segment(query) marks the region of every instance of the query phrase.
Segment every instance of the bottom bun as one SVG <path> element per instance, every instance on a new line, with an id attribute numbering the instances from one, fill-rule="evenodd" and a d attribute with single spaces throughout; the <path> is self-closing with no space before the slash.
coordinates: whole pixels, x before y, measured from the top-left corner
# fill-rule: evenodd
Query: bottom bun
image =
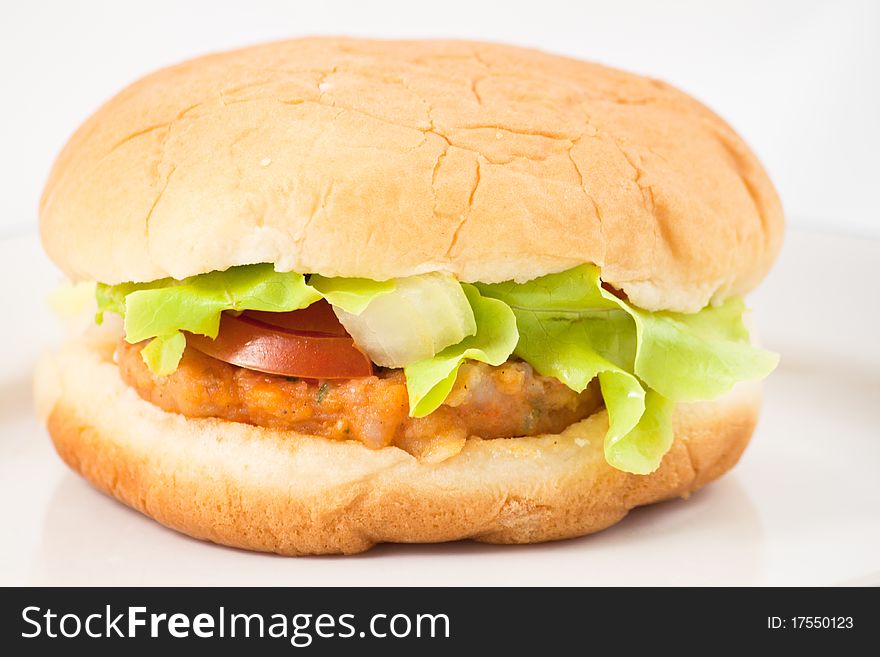
<path id="1" fill-rule="evenodd" d="M 36 401 L 61 458 L 98 488 L 169 527 L 188 535 L 226 545 L 287 555 L 357 553 L 381 542 L 439 542 L 466 539 L 495 543 L 529 543 L 568 538 L 596 532 L 618 522 L 634 507 L 688 494 L 723 474 L 737 462 L 755 427 L 760 399 L 758 384 L 741 385 L 719 401 L 677 406 L 674 424 L 676 440 L 657 471 L 644 477 L 611 469 L 602 453 L 608 415 L 602 410 L 556 435 L 496 440 L 469 439 L 462 453 L 439 464 L 425 464 L 395 446 L 373 451 L 355 442 L 344 442 L 214 419 L 191 419 L 163 411 L 142 399 L 122 381 L 112 357 L 116 339 L 96 334 L 71 341 L 57 353 L 46 356 L 37 371 Z"/>

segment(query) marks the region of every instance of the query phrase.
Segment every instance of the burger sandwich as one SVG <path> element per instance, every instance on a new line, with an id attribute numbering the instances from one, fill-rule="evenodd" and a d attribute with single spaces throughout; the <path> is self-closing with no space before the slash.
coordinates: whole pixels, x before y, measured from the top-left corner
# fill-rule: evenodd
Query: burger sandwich
<path id="1" fill-rule="evenodd" d="M 780 247 L 784 219 L 777 194 L 757 159 L 733 130 L 706 107 L 665 83 L 585 62 L 509 46 L 464 42 L 312 38 L 264 45 L 203 57 L 151 74 L 123 90 L 80 126 L 56 160 L 40 204 L 41 236 L 47 252 L 72 282 L 94 285 L 96 323 L 43 359 L 36 376 L 36 400 L 61 459 L 101 490 L 173 529 L 220 544 L 290 555 L 360 552 L 379 542 L 435 542 L 467 539 L 495 543 L 531 543 L 584 535 L 614 525 L 633 507 L 689 494 L 733 467 L 754 431 L 759 405 L 758 382 L 776 366 L 776 356 L 753 345 L 743 319 L 743 297 L 765 276 Z"/>

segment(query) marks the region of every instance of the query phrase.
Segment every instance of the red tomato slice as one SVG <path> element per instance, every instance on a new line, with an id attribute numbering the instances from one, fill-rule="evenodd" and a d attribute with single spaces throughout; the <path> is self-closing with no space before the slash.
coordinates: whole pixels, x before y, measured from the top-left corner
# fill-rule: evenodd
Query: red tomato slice
<path id="1" fill-rule="evenodd" d="M 188 345 L 212 357 L 244 368 L 273 374 L 315 379 L 346 379 L 373 375 L 373 367 L 369 358 L 354 345 L 326 302 L 319 302 L 305 309 L 287 313 L 256 312 L 248 311 L 238 316 L 227 313 L 222 315 L 217 339 L 195 334 L 187 334 Z M 324 303 L 326 309 L 313 307 Z"/>
<path id="2" fill-rule="evenodd" d="M 329 303 L 322 299 L 303 309 L 291 312 L 246 311 L 241 315 L 253 318 L 265 324 L 291 330 L 298 333 L 311 333 L 341 336 L 348 336 L 347 332 L 338 320 Z"/>

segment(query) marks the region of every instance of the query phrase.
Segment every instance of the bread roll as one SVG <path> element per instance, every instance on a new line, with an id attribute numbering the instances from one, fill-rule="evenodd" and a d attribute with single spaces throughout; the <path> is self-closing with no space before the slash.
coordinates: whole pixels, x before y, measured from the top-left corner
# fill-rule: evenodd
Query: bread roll
<path id="1" fill-rule="evenodd" d="M 49 254 L 72 279 L 114 283 L 189 276 L 242 264 L 270 262 L 279 270 L 380 280 L 432 271 L 447 271 L 467 282 L 523 281 L 588 262 L 600 265 L 604 278 L 642 308 L 696 311 L 712 299 L 745 294 L 765 275 L 780 246 L 783 221 L 779 198 L 759 162 L 731 128 L 703 105 L 665 83 L 594 64 L 515 47 L 448 41 L 380 41 L 315 38 L 274 43 L 200 58 L 146 76 L 109 101 L 77 131 L 56 161 L 41 202 L 42 239 Z"/>
<path id="2" fill-rule="evenodd" d="M 603 410 L 555 435 L 488 440 L 470 439 L 461 454 L 438 464 L 423 463 L 395 446 L 374 451 L 354 441 L 342 442 L 215 419 L 192 419 L 158 409 L 125 385 L 112 358 L 115 342 L 80 338 L 45 358 L 38 369 L 36 392 L 37 406 L 64 461 L 98 488 L 165 525 L 192 536 L 235 547 L 289 555 L 357 553 L 381 542 L 441 542 L 468 538 L 491 543 L 531 543 L 573 537 L 601 530 L 621 520 L 632 507 L 689 494 L 734 466 L 752 434 L 759 406 L 758 384 L 741 384 L 722 400 L 678 406 L 674 422 L 676 441 L 657 471 L 647 477 L 625 473 L 608 466 L 602 449 L 608 418 Z"/>

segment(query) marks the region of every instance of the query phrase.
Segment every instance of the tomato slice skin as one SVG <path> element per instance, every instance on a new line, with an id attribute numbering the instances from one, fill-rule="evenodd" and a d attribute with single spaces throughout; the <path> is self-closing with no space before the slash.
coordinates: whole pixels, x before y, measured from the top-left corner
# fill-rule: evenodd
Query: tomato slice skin
<path id="1" fill-rule="evenodd" d="M 348 379 L 373 375 L 373 365 L 369 358 L 355 346 L 351 337 L 342 330 L 342 334 L 317 314 L 305 316 L 301 325 L 296 316 L 301 310 L 291 313 L 244 313 L 238 316 L 223 313 L 217 339 L 195 334 L 186 334 L 188 345 L 214 358 L 245 368 L 266 373 L 312 379 Z M 322 326 L 337 333 L 322 332 L 311 330 Z M 264 322 L 265 315 L 277 315 L 268 319 L 274 320 L 276 324 Z M 305 331 L 295 327 L 301 326 L 308 327 Z M 289 315 L 285 319 L 279 315 Z"/>
<path id="2" fill-rule="evenodd" d="M 305 308 L 291 312 L 245 311 L 242 316 L 253 318 L 265 324 L 290 330 L 297 333 L 311 333 L 349 337 L 345 329 L 338 320 L 329 303 L 322 299 Z"/>

